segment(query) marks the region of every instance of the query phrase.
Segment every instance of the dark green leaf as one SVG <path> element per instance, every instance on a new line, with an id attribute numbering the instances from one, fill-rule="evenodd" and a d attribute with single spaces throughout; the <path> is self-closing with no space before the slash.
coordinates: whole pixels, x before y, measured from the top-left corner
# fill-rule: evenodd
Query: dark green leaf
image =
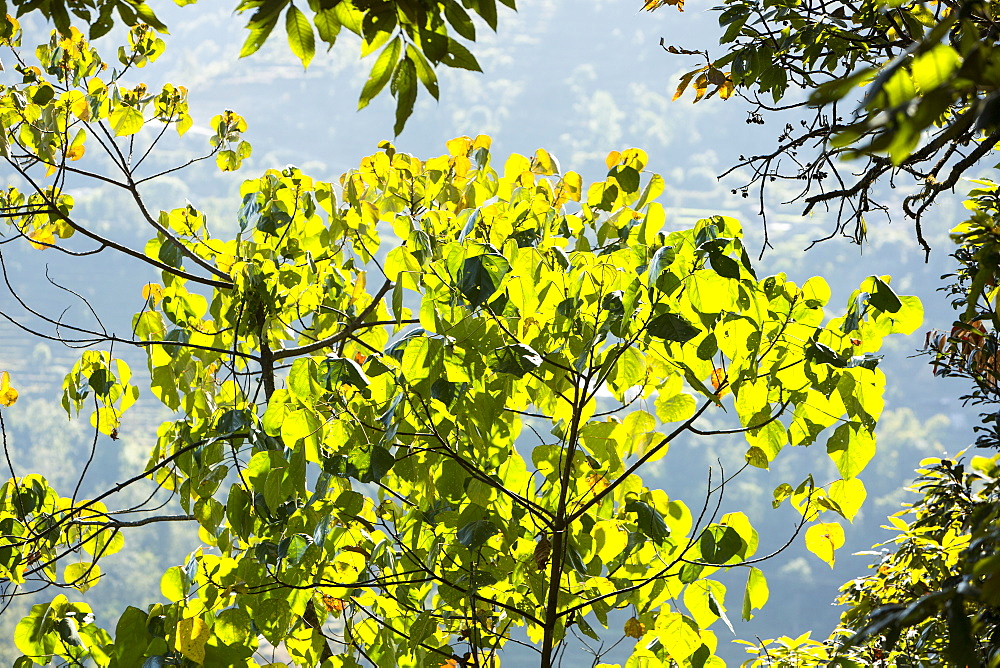
<path id="1" fill-rule="evenodd" d="M 490 355 L 487 362 L 495 372 L 513 375 L 522 379 L 526 374 L 542 365 L 543 359 L 535 350 L 524 344 L 516 344 L 495 349 Z"/>
<path id="2" fill-rule="evenodd" d="M 445 5 L 445 17 L 458 34 L 467 40 L 474 41 L 476 37 L 475 27 L 470 17 L 463 7 L 455 0 L 446 0 Z"/>
<path id="3" fill-rule="evenodd" d="M 662 515 L 654 508 L 645 502 L 636 500 L 631 500 L 626 505 L 624 510 L 628 513 L 636 513 L 637 517 L 637 525 L 640 531 L 646 536 L 658 544 L 662 544 L 665 539 L 670 536 L 670 531 L 666 524 Z"/>
<path id="4" fill-rule="evenodd" d="M 664 313 L 657 316 L 649 323 L 647 330 L 650 335 L 664 340 L 685 343 L 698 335 L 701 331 L 678 314 L 671 313 Z"/>
<path id="5" fill-rule="evenodd" d="M 368 9 L 365 13 L 362 22 L 362 36 L 367 44 L 374 44 L 385 39 L 387 35 L 392 33 L 395 29 L 397 24 L 396 10 L 387 3 L 376 9 Z"/>
<path id="6" fill-rule="evenodd" d="M 346 490 L 339 495 L 334 503 L 335 506 L 347 515 L 357 515 L 362 511 L 364 504 L 364 496 L 357 492 Z"/>
<path id="7" fill-rule="evenodd" d="M 679 575 L 679 580 L 684 584 L 690 584 L 698 580 L 705 567 L 698 564 L 687 563 L 682 566 Z"/>
<path id="8" fill-rule="evenodd" d="M 709 260 L 712 267 L 718 274 L 724 277 L 734 279 L 738 279 L 740 275 L 739 265 L 735 259 L 721 253 L 713 253 L 709 255 Z"/>
<path id="9" fill-rule="evenodd" d="M 950 664 L 955 666 L 978 667 L 980 662 L 976 652 L 977 642 L 973 639 L 972 630 L 972 622 L 966 612 L 964 598 L 956 595 L 947 604 L 948 643 L 946 654 Z"/>
<path id="10" fill-rule="evenodd" d="M 740 556 L 745 556 L 746 544 L 737 531 L 731 527 L 719 525 L 714 525 L 704 531 L 698 541 L 702 556 L 701 561 L 713 564 L 725 564 L 735 557 Z"/>
<path id="11" fill-rule="evenodd" d="M 464 69 L 477 72 L 482 72 L 481 68 L 477 60 L 466 48 L 449 36 L 447 53 L 440 61 L 451 67 Z"/>
<path id="12" fill-rule="evenodd" d="M 640 184 L 640 174 L 635 168 L 625 165 L 620 165 L 609 171 L 609 176 L 614 178 L 625 193 L 631 193 L 638 192 Z"/>
<path id="13" fill-rule="evenodd" d="M 868 303 L 872 306 L 884 312 L 896 313 L 901 308 L 902 304 L 898 297 L 887 284 L 877 277 L 872 277 L 875 287 L 875 292 L 870 297 Z"/>
<path id="14" fill-rule="evenodd" d="M 462 294 L 473 308 L 478 308 L 487 302 L 496 292 L 503 278 L 510 270 L 510 264 L 504 256 L 492 253 L 471 257 L 465 259 L 458 276 L 458 288 Z"/>
<path id="15" fill-rule="evenodd" d="M 847 366 L 847 362 L 841 358 L 837 352 L 828 346 L 817 341 L 813 341 L 806 347 L 806 357 L 810 362 L 828 364 L 840 368 Z"/>
<path id="16" fill-rule="evenodd" d="M 157 257 L 160 261 L 169 266 L 175 268 L 180 268 L 183 258 L 183 254 L 178 244 L 170 240 L 165 239 L 160 246 Z"/>
<path id="17" fill-rule="evenodd" d="M 490 538 L 500 532 L 494 524 L 487 520 L 475 520 L 465 525 L 458 530 L 457 534 L 457 538 L 460 543 L 470 549 L 476 549 L 486 542 Z"/>
<path id="18" fill-rule="evenodd" d="M 714 333 L 709 333 L 700 343 L 697 349 L 697 354 L 698 358 L 707 361 L 712 360 L 718 351 L 718 342 Z"/>
<path id="19" fill-rule="evenodd" d="M 416 65 L 408 54 L 397 65 L 392 80 L 391 91 L 397 102 L 394 132 L 397 137 L 402 131 L 407 120 L 412 113 L 417 94 L 417 78 Z"/>
<path id="20" fill-rule="evenodd" d="M 347 475 L 363 482 L 380 482 L 395 464 L 395 459 L 387 449 L 381 446 L 373 445 L 368 450 L 358 449 L 351 453 L 348 458 Z"/>
<path id="21" fill-rule="evenodd" d="M 222 434 L 228 434 L 243 431 L 249 428 L 251 423 L 249 415 L 246 410 L 229 410 L 220 417 L 217 426 L 217 430 Z"/>
<path id="22" fill-rule="evenodd" d="M 46 105 L 53 99 L 55 92 L 51 85 L 45 84 L 39 86 L 31 99 L 33 103 L 42 106 Z"/>
<path id="23" fill-rule="evenodd" d="M 447 35 L 443 33 L 430 30 L 421 30 L 419 34 L 420 36 L 420 45 L 425 56 L 433 63 L 439 63 L 448 55 L 449 39 Z"/>
<path id="24" fill-rule="evenodd" d="M 600 637 L 589 624 L 583 615 L 576 617 L 576 624 L 580 631 L 589 637 L 596 641 L 601 641 Z"/>
<path id="25" fill-rule="evenodd" d="M 496 0 L 479 0 L 474 7 L 477 12 L 487 23 L 494 31 L 497 29 L 497 15 Z"/>
<path id="26" fill-rule="evenodd" d="M 369 381 L 360 366 L 353 359 L 329 357 L 319 362 L 317 380 L 327 391 L 334 391 L 339 389 L 341 385 L 346 384 L 362 390 L 369 386 Z"/>

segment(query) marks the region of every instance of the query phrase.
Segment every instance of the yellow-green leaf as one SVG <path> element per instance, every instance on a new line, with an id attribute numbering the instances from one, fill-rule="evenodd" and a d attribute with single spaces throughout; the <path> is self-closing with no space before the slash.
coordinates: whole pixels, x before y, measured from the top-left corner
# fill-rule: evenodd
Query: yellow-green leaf
<path id="1" fill-rule="evenodd" d="M 401 50 L 401 44 L 400 37 L 395 37 L 380 53 L 371 70 L 360 96 L 358 109 L 366 107 L 373 98 L 383 89 L 390 79 Z"/>
<path id="2" fill-rule="evenodd" d="M 405 288 L 417 290 L 417 278 L 421 272 L 420 264 L 410 251 L 402 245 L 390 251 L 384 263 L 385 277 L 394 282 L 402 282 Z"/>
<path id="3" fill-rule="evenodd" d="M 867 496 L 866 490 L 862 481 L 857 477 L 846 480 L 838 480 L 831 485 L 827 496 L 837 504 L 845 519 L 852 522 Z"/>
<path id="4" fill-rule="evenodd" d="M 721 617 L 720 613 L 724 614 L 724 609 L 720 608 L 721 602 L 725 600 L 726 587 L 721 583 L 708 579 L 702 579 L 688 585 L 684 590 L 683 597 L 684 604 L 699 627 L 705 630 Z"/>
<path id="5" fill-rule="evenodd" d="M 744 594 L 742 612 L 742 617 L 744 621 L 748 621 L 753 618 L 752 610 L 757 609 L 761 609 L 766 603 L 769 597 L 769 590 L 766 579 L 762 571 L 755 567 L 750 567 Z"/>
<path id="6" fill-rule="evenodd" d="M 291 3 L 286 13 L 286 31 L 290 47 L 293 52 L 300 60 L 304 67 L 308 67 L 315 53 L 315 36 L 312 26 L 302 11 Z"/>
<path id="7" fill-rule="evenodd" d="M 836 465 L 842 477 L 846 480 L 854 477 L 860 473 L 875 454 L 876 447 L 874 436 L 864 427 L 860 423 L 850 422 L 840 425 L 828 440 L 827 445 L 827 452 Z"/>
<path id="8" fill-rule="evenodd" d="M 185 576 L 180 566 L 173 566 L 166 570 L 161 578 L 160 585 L 161 592 L 163 596 L 172 602 L 182 601 L 185 597 Z"/>
<path id="9" fill-rule="evenodd" d="M 833 568 L 835 563 L 835 551 L 844 545 L 845 539 L 843 530 L 839 523 L 833 522 L 831 523 L 821 523 L 810 526 L 805 535 L 805 541 L 807 549 Z"/>
<path id="10" fill-rule="evenodd" d="M 957 68 L 962 59 L 952 46 L 939 43 L 915 58 L 911 66 L 912 79 L 922 93 L 926 93 L 945 82 Z"/>
<path id="11" fill-rule="evenodd" d="M 656 413 L 661 422 L 665 423 L 686 420 L 694 414 L 697 408 L 697 404 L 694 398 L 690 395 L 686 393 L 678 393 L 671 396 L 666 396 L 661 392 L 658 396 L 655 402 Z"/>
<path id="12" fill-rule="evenodd" d="M 657 619 L 655 627 L 655 633 L 672 658 L 680 662 L 692 655 L 702 643 L 700 636 L 696 630 L 697 626 L 692 620 L 678 613 L 672 612 L 662 612 Z"/>
<path id="13" fill-rule="evenodd" d="M 287 414 L 281 426 L 281 436 L 286 446 L 290 448 L 296 448 L 299 441 L 301 441 L 305 450 L 306 459 L 311 462 L 317 463 L 321 462 L 319 446 L 322 428 L 322 422 L 313 410 L 303 408 Z"/>
<path id="14" fill-rule="evenodd" d="M 131 106 L 121 105 L 114 110 L 110 116 L 110 124 L 116 136 L 128 136 L 133 135 L 141 130 L 144 124 L 144 118 L 142 112 Z"/>
<path id="15" fill-rule="evenodd" d="M 64 571 L 64 581 L 80 591 L 85 592 L 91 588 L 101 576 L 101 570 L 99 565 L 87 562 L 72 563 L 67 565 Z"/>

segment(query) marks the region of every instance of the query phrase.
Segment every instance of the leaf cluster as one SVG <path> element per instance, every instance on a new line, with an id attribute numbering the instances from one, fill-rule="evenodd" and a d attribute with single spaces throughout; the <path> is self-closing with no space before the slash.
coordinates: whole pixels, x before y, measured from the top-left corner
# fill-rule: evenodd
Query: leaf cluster
<path id="1" fill-rule="evenodd" d="M 871 566 L 873 573 L 843 585 L 838 603 L 847 606 L 832 646 L 845 662 L 849 656 L 856 665 L 894 666 L 901 662 L 974 666 L 993 666 L 1000 660 L 1000 648 L 996 641 L 999 619 L 997 590 L 997 457 L 976 457 L 968 464 L 952 459 L 922 460 L 913 489 L 921 498 L 889 519 L 894 538 L 878 547 L 892 546 L 896 549 L 870 553 L 881 558 Z"/>
<path id="2" fill-rule="evenodd" d="M 731 0 L 717 8 L 725 55 L 710 62 L 714 69 L 726 68 L 736 92 L 756 105 L 746 122 L 762 124 L 765 113 L 807 107 L 813 110 L 799 125 L 788 123 L 779 134 L 773 151 L 741 158 L 726 174 L 747 167 L 751 176 L 739 189 L 746 193 L 751 187 L 759 190 L 763 215 L 766 184 L 778 181 L 797 182 L 794 200 L 803 202 L 805 214 L 818 205 L 836 212 L 837 224 L 830 236 L 842 233 L 859 243 L 867 236 L 866 214 L 890 212 L 874 195 L 877 184 L 901 177 L 913 182 L 915 190 L 904 198 L 903 211 L 914 223 L 917 240 L 929 252 L 920 221 L 940 193 L 953 189 L 960 177 L 986 157 L 998 141 L 996 48 L 998 29 L 991 5 L 981 1 L 904 2 L 877 0 L 853 3 L 770 0 Z M 850 170 L 839 163 L 842 159 L 855 160 Z"/>
<path id="3" fill-rule="evenodd" d="M 395 135 L 400 134 L 412 112 L 420 84 L 436 99 L 440 96 L 436 70 L 440 65 L 474 71 L 481 71 L 478 61 L 461 40 L 476 41 L 476 15 L 495 31 L 498 24 L 497 0 L 313 0 L 297 5 L 291 0 L 239 0 L 234 11 L 250 16 L 246 26 L 248 33 L 240 54 L 244 57 L 254 54 L 265 44 L 281 21 L 289 47 L 305 68 L 316 55 L 317 40 L 332 49 L 343 28 L 361 38 L 361 57 L 378 53 L 359 98 L 359 108 L 363 108 L 388 85 L 396 104 Z M 53 23 L 64 38 L 73 36 L 73 22 L 89 26 L 89 38 L 94 39 L 107 33 L 115 23 L 115 13 L 123 25 L 165 33 L 167 29 L 145 0 L 11 0 L 18 17 L 36 11 Z M 18 29 L 17 20 L 10 17 L 0 23 L 0 37 L 14 35 Z M 5 0 L 0 3 L 0 20 L 8 14 Z M 502 5 L 515 9 L 515 0 L 499 0 Z M 196 0 L 174 0 L 179 5 L 195 4 Z"/>

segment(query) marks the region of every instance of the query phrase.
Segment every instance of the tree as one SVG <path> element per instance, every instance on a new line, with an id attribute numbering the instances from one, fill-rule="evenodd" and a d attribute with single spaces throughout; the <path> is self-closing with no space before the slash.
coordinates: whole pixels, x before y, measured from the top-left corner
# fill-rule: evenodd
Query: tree
<path id="1" fill-rule="evenodd" d="M 816 114 L 798 127 L 787 124 L 773 152 L 741 159 L 739 166 L 753 169 L 749 186 L 757 186 L 763 211 L 765 186 L 779 178 L 805 181 L 798 196 L 808 213 L 817 203 L 836 207 L 838 229 L 860 243 L 866 235 L 865 213 L 889 210 L 874 200 L 881 181 L 913 178 L 915 187 L 904 197 L 902 211 L 914 221 L 917 238 L 929 253 L 920 222 L 940 193 L 954 189 L 960 178 L 989 156 L 998 142 L 996 55 L 998 29 L 992 6 L 978 2 L 773 3 L 736 0 L 718 9 L 729 53 L 682 78 L 678 96 L 693 82 L 697 101 L 717 90 L 723 98 L 735 92 L 750 98 L 756 106 L 749 121 L 762 123 L 761 112 L 809 106 Z M 996 457 L 976 457 L 967 464 L 959 458 L 922 461 L 913 489 L 920 497 L 890 520 L 895 534 L 882 548 L 872 574 L 845 584 L 838 602 L 847 606 L 839 627 L 824 641 L 784 638 L 749 645 L 760 655 L 744 665 L 997 665 L 996 522 L 998 510 Z M 963 400 L 989 409 L 980 416 L 978 447 L 998 448 L 998 349 L 997 280 L 1000 269 L 997 234 L 998 192 L 995 182 L 977 180 L 966 204 L 973 216 L 952 231 L 957 269 L 946 289 L 960 315 L 952 328 L 928 333 L 927 348 L 936 374 L 967 377 L 973 388 Z M 837 157 L 860 160 L 860 170 L 848 176 L 832 161 Z M 789 89 L 806 93 L 790 104 L 784 102 Z M 853 113 L 843 111 L 861 97 Z M 768 92 L 775 106 L 760 99 Z M 647 2 L 649 10 L 666 3 Z M 834 186 L 823 185 L 833 175 Z"/>
<path id="2" fill-rule="evenodd" d="M 822 665 L 848 657 L 859 665 L 892 666 L 904 661 L 934 665 L 994 666 L 1000 658 L 1000 644 L 997 640 L 1000 599 L 997 595 L 997 519 L 1000 512 L 997 477 L 999 455 L 973 457 L 966 463 L 963 450 L 953 458 L 930 458 L 921 462 L 912 490 L 919 498 L 889 518 L 893 538 L 873 548 L 878 560 L 871 566 L 873 573 L 844 584 L 838 603 L 846 606 L 839 626 L 826 641 L 804 640 L 793 647 L 787 642 L 763 643 L 764 656 L 749 665 Z M 955 256 L 960 265 L 947 289 L 960 316 L 952 330 L 928 332 L 927 341 L 935 375 L 965 377 L 973 387 L 964 401 L 988 409 L 981 417 L 976 447 L 996 450 L 1000 444 L 995 408 L 1000 400 L 997 370 L 997 273 L 1000 269 L 997 251 L 998 187 L 994 183 L 982 181 L 966 203 L 972 216 L 953 230 L 952 238 L 959 244 Z"/>
<path id="3" fill-rule="evenodd" d="M 23 303 L 41 327 L 28 332 L 89 346 L 64 382 L 63 406 L 113 441 L 140 391 L 127 364 L 110 352 L 131 345 L 146 350 L 151 394 L 177 415 L 161 425 L 146 468 L 90 500 L 67 496 L 36 475 L 16 475 L 0 489 L 0 568 L 11 596 L 26 589 L 99 587 L 100 559 L 126 548 L 124 534 L 158 522 L 197 522 L 202 545 L 161 577 L 166 602 L 134 601 L 112 627 L 63 594 L 34 606 L 14 634 L 22 666 L 53 660 L 104 665 L 246 665 L 262 642 L 283 646 L 296 665 L 496 665 L 505 645 L 526 644 L 550 667 L 574 634 L 599 659 L 613 639 L 638 638 L 633 660 L 647 664 L 720 665 L 712 622 L 729 622 L 720 570 L 746 569 L 741 615 L 748 619 L 768 598 L 756 532 L 743 512 L 721 513 L 721 496 L 737 471 L 711 471 L 697 511 L 638 477 L 679 438 L 743 434 L 748 444 L 743 467 L 767 468 L 786 445 L 824 444 L 841 478 L 776 487 L 775 506 L 791 501 L 810 549 L 831 565 L 843 530 L 823 512 L 853 519 L 866 494 L 858 476 L 872 456 L 885 379 L 876 354 L 887 334 L 914 332 L 923 316 L 918 299 L 894 294 L 886 277 L 870 277 L 851 295 L 844 316 L 823 322 L 830 288 L 818 277 L 799 287 L 782 275 L 757 278 L 735 220 L 717 216 L 668 234 L 657 197 L 665 185 L 638 148 L 608 155 L 608 178 L 587 187 L 545 152 L 507 158 L 502 174 L 492 168 L 488 137 L 454 139 L 445 155 L 422 161 L 385 144 L 336 184 L 317 182 L 293 166 L 244 181 L 235 237 L 215 238 L 206 217 L 191 205 L 153 213 L 141 194 L 148 182 L 184 166 L 148 173 L 143 160 L 190 123 L 183 88 L 127 88 L 77 30 L 37 48 L 38 67 L 8 38 L 24 82 L 2 90 L 3 157 L 24 186 L 3 191 L 0 206 L 10 234 L 45 252 L 110 254 L 160 271 L 161 282 L 134 286 L 144 299 L 127 338 L 61 321 Z M 77 216 L 66 184 L 76 181 L 121 189 L 156 235 L 139 252 Z M 213 119 L 212 156 L 222 170 L 236 170 L 249 151 L 242 117 L 228 111 Z M 121 53 L 125 70 L 154 61 L 164 44 L 140 24 Z M 147 503 L 114 511 L 116 494 L 153 481 Z M 3 376 L 0 403 L 15 411 L 17 379 Z M 180 506 L 174 515 L 160 509 L 171 499 Z"/>
<path id="4" fill-rule="evenodd" d="M 997 547 L 997 456 L 974 456 L 969 463 L 952 458 L 930 458 L 921 462 L 913 489 L 919 496 L 916 501 L 889 518 L 893 538 L 874 547 L 870 554 L 877 557 L 870 574 L 845 583 L 836 602 L 845 607 L 839 627 L 825 640 L 783 638 L 745 644 L 758 657 L 745 662 L 743 666 L 861 666 L 934 665 L 995 666 L 998 655 Z"/>
<path id="5" fill-rule="evenodd" d="M 867 234 L 866 216 L 876 211 L 890 216 L 889 208 L 880 202 L 879 187 L 909 184 L 901 207 L 905 216 L 913 221 L 916 237 L 926 252 L 930 251 L 922 226 L 923 217 L 941 193 L 953 190 L 962 176 L 987 157 L 998 141 L 1000 80 L 995 71 L 998 25 L 989 4 L 978 0 L 893 2 L 866 0 L 862 2 L 786 2 L 778 0 L 729 0 L 717 8 L 725 53 L 715 60 L 704 54 L 706 64 L 684 76 L 676 92 L 679 98 L 691 83 L 699 100 L 718 89 L 724 98 L 733 93 L 752 102 L 747 123 L 760 123 L 773 112 L 808 108 L 807 119 L 792 118 L 784 127 L 773 151 L 741 158 L 727 174 L 746 167 L 752 176 L 740 189 L 746 195 L 754 187 L 764 216 L 765 190 L 774 181 L 794 181 L 798 189 L 792 200 L 804 203 L 804 215 L 819 205 L 835 212 L 837 224 L 830 236 L 843 234 L 860 244 Z M 650 0 L 644 5 L 650 10 L 672 3 Z M 853 159 L 848 170 L 839 159 Z M 693 53 L 671 46 L 674 53 Z"/>
<path id="6" fill-rule="evenodd" d="M 498 24 L 497 0 L 425 0 L 308 0 L 311 17 L 291 0 L 238 0 L 235 9 L 236 14 L 251 13 L 246 28 L 249 32 L 239 56 L 246 57 L 256 53 L 270 37 L 283 14 L 288 46 L 306 68 L 316 54 L 316 37 L 332 49 L 343 27 L 361 38 L 361 57 L 367 57 L 379 51 L 359 98 L 359 109 L 363 108 L 388 85 L 396 103 L 395 135 L 399 135 L 411 114 L 418 92 L 418 81 L 436 100 L 440 92 L 435 69 L 441 65 L 481 72 L 477 59 L 453 34 L 471 42 L 476 40 L 476 26 L 468 9 L 495 31 Z M 54 24 L 64 38 L 71 38 L 74 22 L 86 26 L 89 39 L 95 39 L 108 33 L 115 24 L 115 12 L 123 25 L 134 28 L 142 25 L 164 35 L 168 29 L 145 0 L 10 0 L 19 17 L 35 11 Z M 0 24 L 0 36 L 11 37 L 18 29 L 18 22 L 12 18 Z M 6 0 L 0 0 L 0 18 L 8 17 Z M 180 6 L 195 4 L 198 0 L 174 0 Z M 514 10 L 516 0 L 500 0 L 502 4 Z"/>

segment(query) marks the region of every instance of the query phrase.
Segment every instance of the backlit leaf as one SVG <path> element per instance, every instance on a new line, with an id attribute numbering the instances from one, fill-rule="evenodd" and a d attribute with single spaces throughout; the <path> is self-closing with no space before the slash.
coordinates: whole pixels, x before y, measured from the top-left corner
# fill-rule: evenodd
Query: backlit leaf
<path id="1" fill-rule="evenodd" d="M 764 575 L 762 571 L 755 567 L 750 567 L 748 572 L 747 581 L 745 588 L 742 609 L 742 617 L 744 621 L 748 621 L 753 618 L 753 610 L 762 608 L 766 603 L 769 597 L 769 589 Z"/>
<path id="2" fill-rule="evenodd" d="M 65 568 L 63 578 L 66 583 L 70 584 L 79 591 L 85 592 L 93 586 L 98 581 L 101 576 L 101 570 L 98 564 L 86 562 L 69 563 Z"/>
<path id="3" fill-rule="evenodd" d="M 368 78 L 362 90 L 359 100 L 358 109 L 366 107 L 369 103 L 389 82 L 401 50 L 401 41 L 397 36 L 382 50 L 372 67 Z"/>
<path id="4" fill-rule="evenodd" d="M 183 656 L 198 664 L 204 664 L 206 655 L 205 646 L 211 634 L 211 630 L 200 617 L 182 619 L 177 622 L 174 646 Z"/>
<path id="5" fill-rule="evenodd" d="M 142 112 L 138 109 L 134 107 L 125 105 L 120 105 L 110 115 L 110 124 L 116 136 L 128 136 L 133 135 L 140 131 L 144 124 L 144 118 Z"/>
<path id="6" fill-rule="evenodd" d="M 807 549 L 833 568 L 835 563 L 835 551 L 844 545 L 845 539 L 843 530 L 838 522 L 814 524 L 807 529 L 805 537 L 805 542 Z"/>
<path id="7" fill-rule="evenodd" d="M 285 17 L 287 37 L 291 50 L 300 60 L 304 67 L 308 67 L 315 53 L 315 38 L 312 26 L 302 11 L 297 8 L 294 4 L 290 4 Z"/>
<path id="8" fill-rule="evenodd" d="M 18 391 L 11 385 L 9 372 L 5 371 L 0 374 L 0 405 L 7 407 L 11 406 L 18 400 Z"/>

